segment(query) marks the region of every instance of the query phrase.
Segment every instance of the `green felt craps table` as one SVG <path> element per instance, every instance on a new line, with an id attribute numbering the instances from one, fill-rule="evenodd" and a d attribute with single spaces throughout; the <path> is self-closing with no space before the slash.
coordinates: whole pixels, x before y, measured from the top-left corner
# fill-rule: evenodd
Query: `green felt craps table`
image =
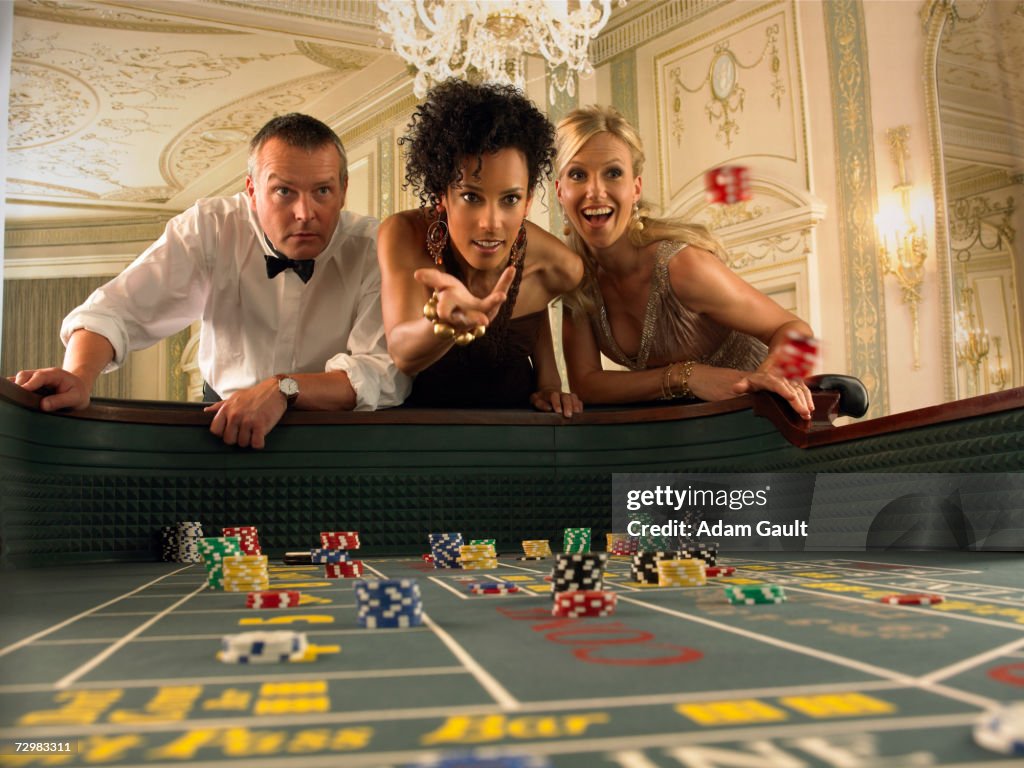
<path id="1" fill-rule="evenodd" d="M 417 578 L 426 615 L 420 628 L 367 630 L 357 627 L 352 580 L 325 579 L 322 566 L 271 566 L 272 588 L 301 590 L 302 604 L 283 610 L 247 610 L 245 595 L 207 590 L 201 565 L 129 563 L 62 566 L 5 573 L 0 641 L 0 765 L 243 766 L 247 768 L 396 767 L 460 754 L 477 760 L 523 754 L 559 767 L 784 766 L 964 766 L 1013 760 L 975 745 L 971 730 L 983 711 L 1024 697 L 1024 569 L 1019 553 L 734 553 L 722 552 L 718 563 L 736 569 L 699 587 L 656 587 L 632 583 L 627 558 L 611 558 L 604 585 L 619 595 L 615 614 L 600 618 L 553 618 L 549 576 L 553 560 L 523 561 L 504 554 L 496 571 L 476 572 L 433 568 L 418 558 L 366 558 L 367 577 Z M 215 655 L 224 634 L 273 629 L 302 630 L 310 642 L 305 660 L 265 665 L 224 664 Z M 726 586 L 781 585 L 787 598 L 779 604 L 733 605 L 725 596 Z M 467 582 L 496 577 L 516 583 L 520 591 L 493 595 L 471 594 Z M 942 595 L 944 602 L 921 606 L 889 605 L 879 598 L 909 592 Z M 15 755 L 13 742 L 69 744 L 69 754 Z"/>

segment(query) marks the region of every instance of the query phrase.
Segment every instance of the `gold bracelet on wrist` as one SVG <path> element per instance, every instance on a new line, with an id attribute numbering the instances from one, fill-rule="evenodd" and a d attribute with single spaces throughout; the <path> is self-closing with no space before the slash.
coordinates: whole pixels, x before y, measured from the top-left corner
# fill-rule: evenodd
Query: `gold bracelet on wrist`
<path id="1" fill-rule="evenodd" d="M 423 316 L 433 323 L 434 335 L 445 340 L 453 340 L 456 345 L 464 346 L 485 335 L 486 327 L 482 325 L 475 326 L 472 330 L 457 334 L 454 327 L 439 320 L 437 311 L 438 297 L 436 289 L 423 307 Z"/>
<path id="2" fill-rule="evenodd" d="M 666 367 L 663 375 L 661 399 L 668 400 L 693 397 L 693 393 L 689 385 L 689 380 L 697 361 L 673 362 Z"/>

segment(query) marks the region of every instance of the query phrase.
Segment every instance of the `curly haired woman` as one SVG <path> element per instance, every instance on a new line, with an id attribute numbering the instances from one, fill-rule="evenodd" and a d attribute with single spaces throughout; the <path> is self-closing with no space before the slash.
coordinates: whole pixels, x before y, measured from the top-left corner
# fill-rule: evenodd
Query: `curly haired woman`
<path id="1" fill-rule="evenodd" d="M 378 254 L 382 277 L 382 306 L 389 351 L 401 371 L 416 377 L 407 405 L 423 407 L 474 408 L 532 407 L 569 416 L 581 410 L 579 398 L 561 391 L 548 320 L 548 304 L 554 298 L 576 287 L 583 275 L 582 261 L 563 243 L 527 220 L 536 187 L 551 173 L 554 154 L 554 130 L 542 113 L 516 88 L 491 84 L 477 85 L 452 80 L 434 87 L 414 114 L 407 133 L 399 142 L 406 150 L 406 183 L 419 198 L 422 207 L 397 213 L 380 224 Z"/>

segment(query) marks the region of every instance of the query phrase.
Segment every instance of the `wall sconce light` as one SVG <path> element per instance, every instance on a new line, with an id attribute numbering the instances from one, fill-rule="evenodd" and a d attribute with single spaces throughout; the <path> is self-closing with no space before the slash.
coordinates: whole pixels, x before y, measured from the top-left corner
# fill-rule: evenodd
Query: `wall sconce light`
<path id="1" fill-rule="evenodd" d="M 1010 380 L 1010 372 L 1008 368 L 1003 365 L 1001 354 L 1001 339 L 998 335 L 991 339 L 995 342 L 996 348 L 997 358 L 994 365 L 989 367 L 989 379 L 992 386 L 997 390 L 1001 391 L 1006 387 Z"/>
<path id="2" fill-rule="evenodd" d="M 894 187 L 900 198 L 899 210 L 893 206 L 883 207 L 876 218 L 876 226 L 878 230 L 880 264 L 883 275 L 894 275 L 901 290 L 903 303 L 908 305 L 912 319 L 914 369 L 920 369 L 919 304 L 921 300 L 920 290 L 924 277 L 924 265 L 928 246 L 924 231 L 924 219 L 923 214 L 916 223 L 912 213 L 910 196 L 911 188 L 907 174 L 909 126 L 900 126 L 887 131 L 890 148 L 898 169 L 899 181 Z"/>
<path id="3" fill-rule="evenodd" d="M 990 350 L 990 338 L 987 331 L 977 325 L 974 309 L 974 290 L 968 285 L 968 276 L 965 267 L 963 277 L 963 284 L 958 297 L 959 310 L 957 314 L 956 349 L 958 359 L 968 364 L 973 371 L 974 394 L 980 394 L 980 369 Z"/>

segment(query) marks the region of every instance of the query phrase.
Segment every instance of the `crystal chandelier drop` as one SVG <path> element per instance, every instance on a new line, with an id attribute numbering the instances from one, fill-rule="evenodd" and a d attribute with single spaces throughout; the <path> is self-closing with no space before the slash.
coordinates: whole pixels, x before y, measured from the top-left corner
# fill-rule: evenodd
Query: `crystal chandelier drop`
<path id="1" fill-rule="evenodd" d="M 382 14 L 379 29 L 390 36 L 393 50 L 416 70 L 414 93 L 421 98 L 432 84 L 451 78 L 511 84 L 523 89 L 525 85 L 525 55 L 540 55 L 546 60 L 551 74 L 549 96 L 553 104 L 558 90 L 574 96 L 576 75 L 590 75 L 593 71 L 588 55 L 588 45 L 606 24 L 611 14 L 611 0 L 379 0 L 378 6 Z"/>

